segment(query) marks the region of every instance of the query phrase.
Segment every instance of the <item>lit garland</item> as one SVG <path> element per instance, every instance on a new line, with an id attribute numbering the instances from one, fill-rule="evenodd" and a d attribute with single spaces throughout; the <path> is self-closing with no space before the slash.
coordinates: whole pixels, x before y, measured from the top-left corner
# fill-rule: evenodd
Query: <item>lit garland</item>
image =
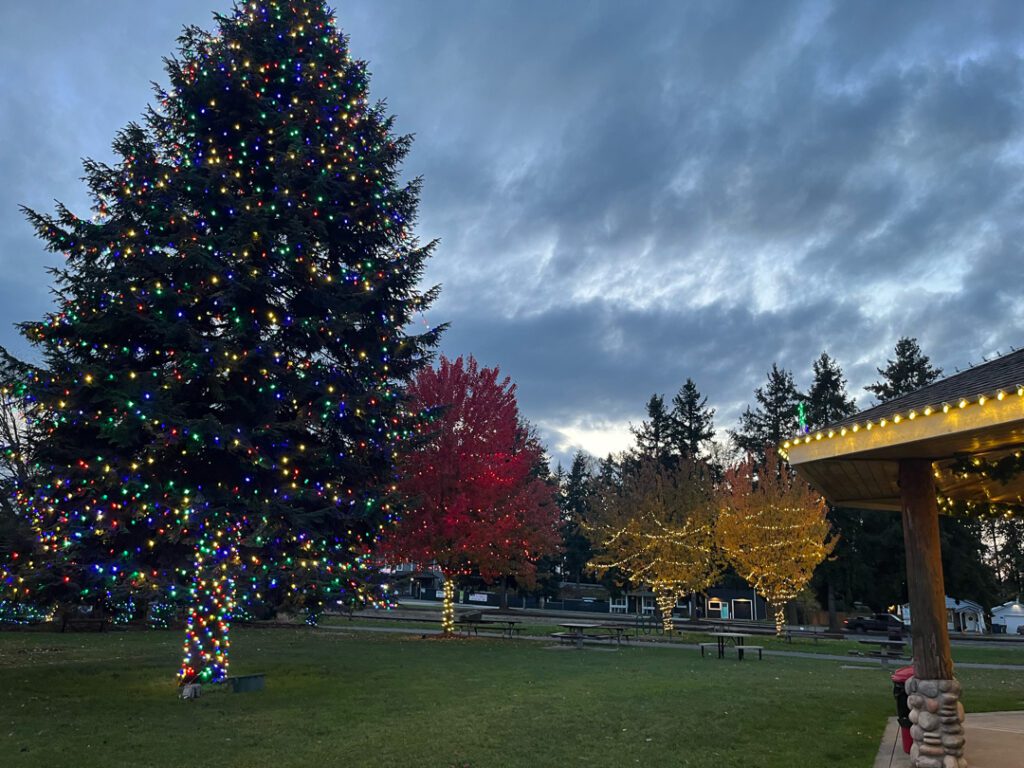
<path id="1" fill-rule="evenodd" d="M 108 603 L 108 606 L 112 615 L 112 622 L 116 625 L 126 625 L 130 623 L 134 620 L 138 608 L 133 598 L 130 596 L 124 600 Z"/>
<path id="2" fill-rule="evenodd" d="M 171 620 L 175 614 L 176 610 L 176 605 L 172 602 L 167 602 L 158 600 L 150 604 L 148 613 L 146 618 L 147 624 L 150 628 L 160 630 L 169 628 Z"/>
<path id="3" fill-rule="evenodd" d="M 22 602 L 17 602 L 6 600 L 0 600 L 0 624 L 21 625 L 29 625 L 47 622 L 53 620 L 53 612 L 49 609 L 42 609 L 36 606 Z"/>
<path id="4" fill-rule="evenodd" d="M 1018 385 L 1009 391 L 1002 389 L 976 396 L 971 399 L 963 398 L 956 399 L 952 402 L 943 402 L 892 414 L 875 420 L 866 420 L 862 422 L 854 422 L 840 427 L 817 431 L 813 434 L 799 435 L 785 441 L 779 449 L 781 456 L 788 458 L 788 452 L 791 448 L 816 441 L 844 437 L 862 430 L 869 431 L 876 428 L 883 429 L 890 425 L 912 422 L 917 419 L 939 415 L 955 414 L 972 405 L 982 407 L 991 402 L 1002 402 L 1015 391 L 1017 397 L 1024 397 L 1024 385 Z"/>
<path id="5" fill-rule="evenodd" d="M 1004 484 L 1017 477 L 1024 471 L 1024 454 L 1020 451 L 1015 451 L 993 461 L 977 456 L 962 456 L 957 459 L 950 468 L 951 471 L 965 478 L 971 475 L 978 475 Z"/>
<path id="6" fill-rule="evenodd" d="M 990 407 L 996 403 L 1006 404 L 1013 397 L 1024 398 L 1024 383 L 1011 388 L 995 390 L 968 398 L 964 397 L 892 414 L 886 417 L 847 424 L 840 427 L 821 430 L 813 434 L 799 435 L 784 442 L 778 449 L 779 455 L 788 460 L 791 449 L 814 442 L 840 438 L 859 433 L 863 434 L 880 429 L 889 429 L 897 425 L 906 425 L 924 418 L 941 416 L 958 417 L 965 409 Z M 975 475 L 1005 484 L 1024 471 L 1024 458 L 1019 450 L 992 461 L 979 456 L 961 455 L 948 464 L 940 463 L 941 469 L 936 469 L 936 479 L 941 481 L 944 472 L 961 479 Z M 943 514 L 1013 518 L 1019 515 L 1024 507 L 1024 500 L 1020 499 L 1016 502 L 973 501 L 958 499 L 939 493 L 936 498 L 939 509 Z"/>
<path id="7" fill-rule="evenodd" d="M 237 532 L 230 532 L 205 530 L 196 543 L 195 556 L 182 666 L 179 675 L 180 683 L 220 683 L 226 677 L 228 668 L 228 655 L 230 647 L 229 629 L 235 605 L 235 575 L 238 556 Z"/>
<path id="8" fill-rule="evenodd" d="M 442 631 L 446 635 L 450 635 L 455 631 L 454 612 L 454 595 L 455 591 L 453 578 L 446 577 L 443 582 L 443 598 L 441 620 Z"/>

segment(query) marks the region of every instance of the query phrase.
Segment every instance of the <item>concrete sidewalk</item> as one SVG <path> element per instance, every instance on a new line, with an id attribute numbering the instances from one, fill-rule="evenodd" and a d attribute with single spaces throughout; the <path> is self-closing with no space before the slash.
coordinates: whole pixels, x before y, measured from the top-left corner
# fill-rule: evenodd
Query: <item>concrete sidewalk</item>
<path id="1" fill-rule="evenodd" d="M 1013 712 L 967 713 L 965 721 L 966 756 L 971 768 L 1024 768 L 1024 711 Z M 888 721 L 873 768 L 910 768 L 909 756 L 903 752 L 896 717 L 891 717 Z"/>

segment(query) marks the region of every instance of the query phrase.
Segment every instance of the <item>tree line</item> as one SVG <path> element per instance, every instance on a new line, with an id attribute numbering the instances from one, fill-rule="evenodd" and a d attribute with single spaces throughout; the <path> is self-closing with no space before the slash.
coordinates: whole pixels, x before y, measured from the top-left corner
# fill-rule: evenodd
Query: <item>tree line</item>
<path id="1" fill-rule="evenodd" d="M 840 364 L 825 351 L 811 363 L 809 387 L 801 391 L 792 372 L 773 364 L 764 384 L 754 389 L 753 402 L 744 409 L 724 444 L 715 439 L 715 411 L 692 379 L 687 379 L 667 405 L 664 395 L 653 394 L 646 403 L 646 419 L 632 429 L 635 445 L 625 452 L 598 461 L 578 451 L 567 472 L 560 472 L 565 530 L 565 553 L 560 567 L 570 579 L 585 579 L 598 542 L 587 536 L 586 526 L 574 523 L 591 513 L 587 498 L 593 489 L 637 462 L 652 459 L 666 466 L 677 460 L 705 462 L 711 477 L 721 477 L 737 457 L 750 456 L 756 465 L 764 465 L 781 442 L 801 432 L 810 432 L 853 415 L 858 411 Z M 902 525 L 900 516 L 886 511 L 827 507 L 827 520 L 834 535 L 834 549 L 815 571 L 804 598 L 828 610 L 834 626 L 837 611 L 882 610 L 907 601 Z M 1024 520 L 1017 518 L 976 518 L 943 516 L 940 520 L 946 592 L 952 597 L 971 599 L 988 608 L 1024 592 Z M 892 356 L 878 371 L 879 379 L 865 389 L 882 403 L 934 382 L 941 374 L 912 338 L 900 338 Z M 738 584 L 736 568 L 726 568 L 719 576 L 724 585 Z"/>

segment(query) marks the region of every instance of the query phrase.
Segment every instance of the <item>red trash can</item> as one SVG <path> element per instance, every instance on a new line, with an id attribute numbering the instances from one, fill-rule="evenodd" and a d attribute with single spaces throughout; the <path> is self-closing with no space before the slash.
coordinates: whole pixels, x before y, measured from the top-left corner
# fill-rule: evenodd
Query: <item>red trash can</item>
<path id="1" fill-rule="evenodd" d="M 911 723 L 909 716 L 910 712 L 907 700 L 907 694 L 905 688 L 905 683 L 914 673 L 914 666 L 907 666 L 892 672 L 891 679 L 894 685 L 893 695 L 896 701 L 897 719 L 901 729 L 903 751 L 909 755 L 913 741 L 910 732 Z"/>

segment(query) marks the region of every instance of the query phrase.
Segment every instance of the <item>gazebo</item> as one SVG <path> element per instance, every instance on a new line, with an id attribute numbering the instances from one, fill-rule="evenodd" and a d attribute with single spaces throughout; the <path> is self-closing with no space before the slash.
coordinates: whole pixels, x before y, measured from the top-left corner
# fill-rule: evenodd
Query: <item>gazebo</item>
<path id="1" fill-rule="evenodd" d="M 812 433 L 796 436 L 779 447 L 796 471 L 836 506 L 900 511 L 902 515 L 913 646 L 914 677 L 907 683 L 914 740 L 911 757 L 916 768 L 964 768 L 963 711 L 950 653 L 937 514 L 1015 514 L 1024 496 L 1024 349 L 956 374 Z"/>

